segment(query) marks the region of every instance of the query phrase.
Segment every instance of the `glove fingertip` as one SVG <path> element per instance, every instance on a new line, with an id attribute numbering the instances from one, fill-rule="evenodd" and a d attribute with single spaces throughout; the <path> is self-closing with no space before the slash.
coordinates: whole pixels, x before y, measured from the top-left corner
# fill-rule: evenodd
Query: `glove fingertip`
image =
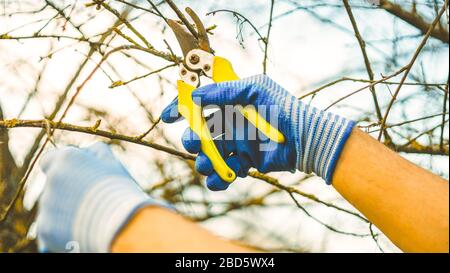
<path id="1" fill-rule="evenodd" d="M 161 116 L 161 120 L 166 123 L 172 123 L 180 119 L 182 117 L 181 116 L 178 111 L 178 100 L 176 99 L 173 101 L 162 111 Z"/>
<path id="2" fill-rule="evenodd" d="M 111 146 L 103 142 L 97 142 L 93 144 L 87 147 L 88 148 L 80 149 L 91 153 L 94 155 L 104 163 L 108 164 L 110 166 L 114 166 L 117 170 L 121 170 L 124 173 L 130 176 L 131 176 L 127 170 L 116 156 L 111 148 Z"/>
<path id="3" fill-rule="evenodd" d="M 208 177 L 207 180 L 207 188 L 213 191 L 221 191 L 225 190 L 229 187 L 231 183 L 225 181 L 220 178 L 217 174 L 218 173 L 214 173 Z M 232 155 L 232 156 L 226 159 L 226 164 L 240 177 L 246 177 L 247 175 L 247 171 L 248 171 L 247 167 L 243 167 L 237 155 Z"/>
<path id="4" fill-rule="evenodd" d="M 243 178 L 247 176 L 247 173 L 249 169 L 249 166 L 243 166 L 243 164 L 241 161 L 237 155 L 233 155 L 226 160 L 227 164 L 236 174 L 238 176 Z M 244 164 L 244 165 L 248 165 L 246 164 Z"/>
<path id="5" fill-rule="evenodd" d="M 212 191 L 223 191 L 225 190 L 229 187 L 230 183 L 224 181 L 215 173 L 208 177 L 206 182 L 207 184 L 208 189 Z"/>
<path id="6" fill-rule="evenodd" d="M 207 157 L 206 155 L 201 152 L 200 152 L 195 162 L 195 167 L 198 172 L 203 175 L 208 176 L 212 174 L 214 170 L 211 162 Z"/>
<path id="7" fill-rule="evenodd" d="M 68 152 L 74 152 L 80 149 L 76 148 L 78 147 L 70 146 L 66 146 L 61 148 L 56 148 L 48 150 L 41 158 L 39 163 L 41 170 L 45 173 L 47 173 L 49 169 L 56 160 L 62 155 Z"/>
<path id="8" fill-rule="evenodd" d="M 103 159 L 111 159 L 111 157 L 114 158 L 114 155 L 112 151 L 110 146 L 104 142 L 98 141 L 100 142 L 95 142 L 95 143 L 83 149 L 90 152 L 97 156 L 98 158 Z"/>
<path id="9" fill-rule="evenodd" d="M 189 153 L 196 154 L 200 152 L 201 148 L 201 143 L 199 138 L 197 134 L 196 134 L 188 127 L 183 134 L 181 140 L 184 147 Z"/>
<path id="10" fill-rule="evenodd" d="M 51 150 L 46 152 L 41 158 L 39 163 L 40 163 L 39 165 L 41 169 L 44 173 L 47 173 L 52 161 L 56 154 L 56 150 L 54 149 Z"/>

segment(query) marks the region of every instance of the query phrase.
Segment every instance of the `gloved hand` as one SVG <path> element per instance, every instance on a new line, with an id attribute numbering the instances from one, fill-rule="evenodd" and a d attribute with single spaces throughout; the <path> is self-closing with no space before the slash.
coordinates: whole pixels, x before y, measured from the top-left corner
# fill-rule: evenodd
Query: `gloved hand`
<path id="1" fill-rule="evenodd" d="M 62 252 L 72 250 L 84 252 L 108 252 L 113 239 L 121 229 L 139 208 L 149 205 L 165 205 L 150 198 L 139 187 L 122 164 L 117 160 L 107 144 L 100 142 L 83 149 L 69 146 L 53 150 L 44 155 L 41 161 L 41 168 L 47 176 L 47 181 L 42 195 L 39 201 L 39 213 L 37 219 L 37 232 L 40 251 L 51 252 Z"/>
<path id="2" fill-rule="evenodd" d="M 217 106 L 223 110 L 228 105 L 252 105 L 273 125 L 278 125 L 278 130 L 283 133 L 286 139 L 285 143 L 281 144 L 274 143 L 258 134 L 256 138 L 252 140 L 247 132 L 254 132 L 255 128 L 247 122 L 243 124 L 232 124 L 231 119 L 225 115 L 225 130 L 221 138 L 215 139 L 216 145 L 229 166 L 241 177 L 246 177 L 248 170 L 252 167 L 263 173 L 271 171 L 293 171 L 297 169 L 306 173 L 315 173 L 323 178 L 330 185 L 335 166 L 341 151 L 354 126 L 353 122 L 336 115 L 316 109 L 303 103 L 265 75 L 259 75 L 240 80 L 207 85 L 199 88 L 192 93 L 193 100 L 202 106 L 213 105 Z M 191 153 L 198 154 L 196 161 L 196 168 L 199 173 L 207 176 L 207 187 L 212 190 L 225 190 L 230 184 L 220 179 L 213 169 L 210 161 L 200 150 L 200 144 L 199 137 L 188 128 L 183 134 L 182 142 L 186 150 Z M 174 100 L 163 112 L 161 116 L 162 120 L 167 123 L 175 122 L 180 118 L 177 107 L 178 100 Z M 216 112 L 207 122 L 215 121 L 215 127 L 222 118 L 215 118 Z"/>

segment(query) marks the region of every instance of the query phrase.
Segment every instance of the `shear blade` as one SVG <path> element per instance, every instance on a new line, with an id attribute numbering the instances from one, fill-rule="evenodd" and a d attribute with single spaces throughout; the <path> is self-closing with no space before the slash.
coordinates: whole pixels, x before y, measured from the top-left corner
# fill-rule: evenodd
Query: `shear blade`
<path id="1" fill-rule="evenodd" d="M 183 25 L 174 20 L 168 19 L 168 23 L 175 35 L 182 50 L 184 57 L 186 57 L 189 52 L 194 49 L 201 49 L 208 52 L 212 52 L 210 46 L 207 32 L 203 24 L 197 14 L 190 8 L 186 8 L 187 13 L 195 24 L 198 34 L 198 39 Z"/>
<path id="2" fill-rule="evenodd" d="M 168 23 L 170 27 L 174 33 L 177 39 L 181 49 L 184 57 L 193 49 L 199 48 L 199 41 L 189 32 L 185 26 L 183 26 L 176 21 L 174 20 L 168 19 Z"/>

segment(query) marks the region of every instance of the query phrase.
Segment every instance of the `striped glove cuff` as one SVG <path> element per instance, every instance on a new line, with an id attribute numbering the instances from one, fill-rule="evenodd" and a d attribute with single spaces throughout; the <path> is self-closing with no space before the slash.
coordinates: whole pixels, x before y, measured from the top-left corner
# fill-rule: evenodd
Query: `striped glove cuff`
<path id="1" fill-rule="evenodd" d="M 300 102 L 293 108 L 294 127 L 296 139 L 297 161 L 297 167 L 301 172 L 309 173 L 313 172 L 324 179 L 327 184 L 331 184 L 334 170 L 345 143 L 350 135 L 355 123 L 337 115 L 319 110 L 313 107 L 307 105 Z"/>
<path id="2" fill-rule="evenodd" d="M 154 205 L 168 207 L 166 204 L 157 201 L 150 198 L 147 194 L 143 192 L 133 180 L 125 182 L 123 180 L 128 178 L 114 176 L 108 177 L 97 183 L 85 194 L 76 213 L 72 228 L 74 241 L 78 244 L 79 252 L 108 252 L 112 242 L 116 236 L 125 225 L 138 210 L 146 206 Z M 129 186 L 135 183 L 135 187 Z"/>

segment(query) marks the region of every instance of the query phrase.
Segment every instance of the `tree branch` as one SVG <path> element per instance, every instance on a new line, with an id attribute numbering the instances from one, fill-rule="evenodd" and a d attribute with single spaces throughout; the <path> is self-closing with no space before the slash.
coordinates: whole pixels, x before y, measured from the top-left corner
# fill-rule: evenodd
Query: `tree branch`
<path id="1" fill-rule="evenodd" d="M 54 129 L 76 132 L 94 135 L 111 139 L 124 141 L 148 147 L 174 155 L 187 160 L 195 160 L 196 156 L 181 152 L 175 149 L 158 144 L 143 140 L 140 136 L 134 137 L 97 129 L 98 124 L 91 126 L 79 126 L 61 122 L 57 122 L 46 120 L 22 120 L 12 119 L 10 120 L 0 120 L 0 128 L 7 128 L 7 129 L 24 127 L 41 128 L 45 128 L 49 126 Z M 297 194 L 310 200 L 340 211 L 354 216 L 365 222 L 369 221 L 359 214 L 322 200 L 314 195 L 301 191 L 293 187 L 281 184 L 278 180 L 273 177 L 254 171 L 249 172 L 249 176 L 267 183 L 281 190 Z"/>
<path id="2" fill-rule="evenodd" d="M 409 63 L 405 66 L 406 69 L 394 94 L 388 106 L 384 116 L 382 120 L 380 132 L 378 138 L 380 140 L 382 135 L 391 109 L 402 87 L 404 82 L 406 81 L 407 77 L 413 66 L 421 51 L 426 44 L 429 38 L 435 27 L 440 21 L 440 19 L 445 12 L 448 6 L 448 0 L 446 0 L 438 14 L 431 25 L 430 25 L 428 30 L 426 34 L 421 41 Z"/>
<path id="3" fill-rule="evenodd" d="M 9 141 L 8 130 L 0 127 L 0 199 L 2 200 L 9 199 L 8 192 L 15 187 L 11 183 L 16 182 L 12 180 L 13 174 L 17 172 L 17 166 L 9 148 Z M 0 104 L 0 120 L 4 119 L 3 112 Z M 3 186 L 2 183 L 6 183 Z M 0 200 L 0 206 L 2 203 Z"/>
<path id="4" fill-rule="evenodd" d="M 195 160 L 195 156 L 188 154 L 180 152 L 177 150 L 147 141 L 143 140 L 139 137 L 133 137 L 101 130 L 94 128 L 97 126 L 79 126 L 61 122 L 56 122 L 48 120 L 19 120 L 13 119 L 11 120 L 0 120 L 0 128 L 32 127 L 37 128 L 46 128 L 48 123 L 51 127 L 51 128 L 56 129 L 77 132 L 90 134 L 107 138 L 116 140 L 120 140 L 142 145 L 159 150 L 163 151 L 170 154 L 178 156 L 184 159 L 191 160 Z"/>
<path id="5" fill-rule="evenodd" d="M 380 0 L 380 7 L 395 16 L 399 18 L 420 30 L 422 34 L 426 34 L 428 30 L 432 27 L 430 36 L 435 38 L 445 43 L 449 44 L 449 33 L 440 23 L 436 28 L 436 25 L 433 25 L 425 21 L 424 18 L 415 12 L 405 10 L 399 5 L 387 0 Z"/>

